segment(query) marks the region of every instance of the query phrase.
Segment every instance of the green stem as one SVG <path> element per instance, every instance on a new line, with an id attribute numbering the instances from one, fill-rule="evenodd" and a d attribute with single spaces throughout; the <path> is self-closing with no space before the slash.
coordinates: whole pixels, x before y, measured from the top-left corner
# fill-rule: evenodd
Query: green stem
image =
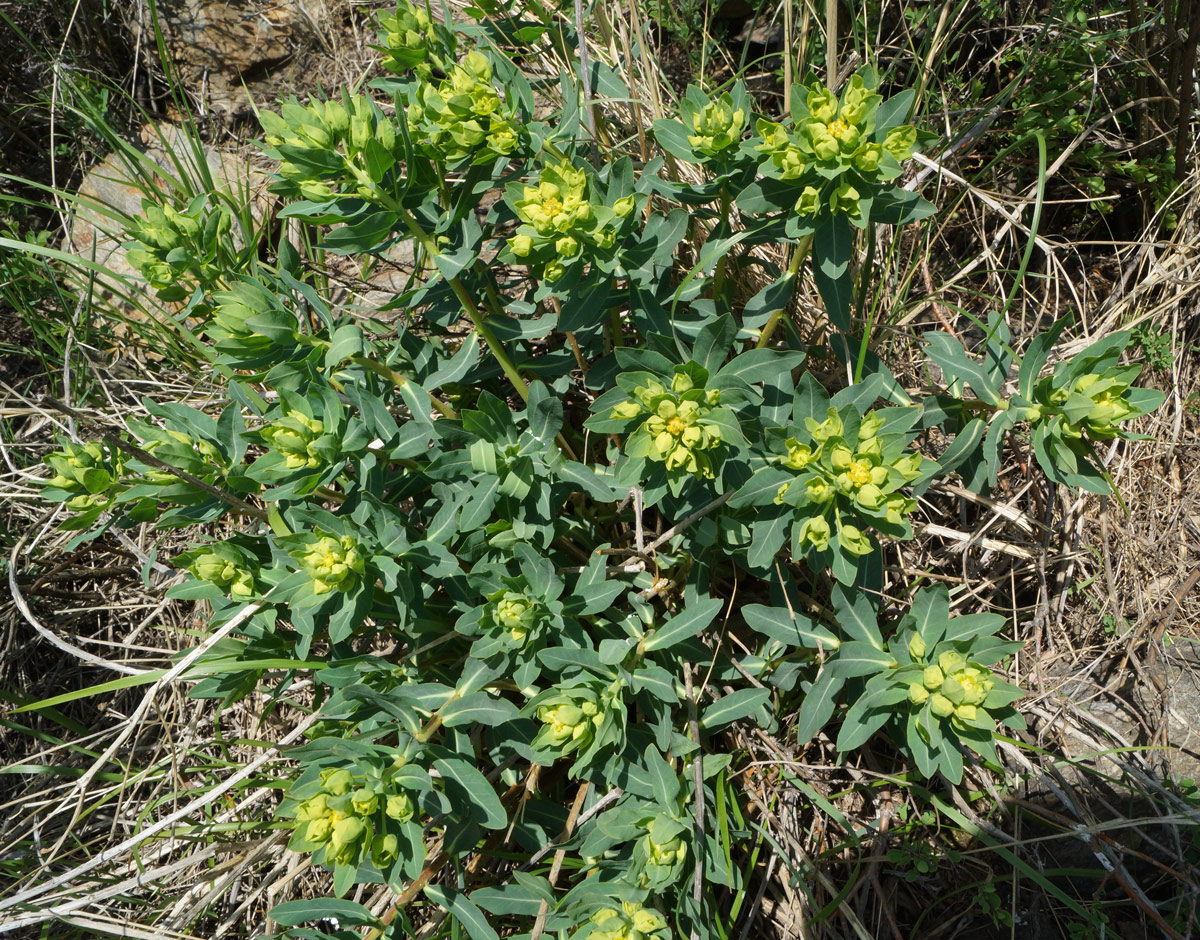
<path id="1" fill-rule="evenodd" d="M 610 309 L 610 317 L 611 339 L 613 347 L 619 347 L 623 345 L 622 334 L 622 324 L 619 307 L 614 307 Z"/>
<path id="2" fill-rule="evenodd" d="M 523 401 L 528 400 L 528 387 L 504 348 L 486 324 L 476 304 L 458 277 L 456 276 L 445 279 L 480 336 L 484 340 Z M 396 213 L 430 258 L 436 260 L 442 253 L 433 238 L 423 230 L 411 213 L 395 199 L 385 193 L 378 193 L 380 201 L 388 210 Z M 361 176 L 360 183 L 374 186 L 365 174 L 358 171 L 355 176 Z"/>
<path id="3" fill-rule="evenodd" d="M 864 318 L 864 310 L 866 299 L 867 287 L 870 281 L 876 248 L 875 225 L 869 225 L 867 235 L 867 249 L 865 262 L 862 268 L 856 307 L 859 319 L 866 320 L 863 336 L 860 343 L 854 374 L 855 385 L 861 381 L 870 336 L 873 324 L 874 310 L 869 316 Z"/>
<path id="4" fill-rule="evenodd" d="M 725 287 L 727 254 L 722 253 L 715 267 L 713 283 L 713 299 L 719 306 L 724 295 Z M 722 186 L 720 198 L 720 213 L 717 225 L 719 229 L 729 217 L 730 209 L 730 198 L 727 186 Z"/>
<path id="5" fill-rule="evenodd" d="M 1003 402 L 1000 406 L 994 405 L 984 401 L 976 399 L 958 399 L 958 402 L 965 411 L 994 413 L 1007 410 L 1008 406 L 1007 402 Z"/>
<path id="6" fill-rule="evenodd" d="M 812 240 L 812 235 L 802 236 L 797 244 L 791 259 L 786 274 L 795 280 L 798 271 L 811 246 Z M 784 306 L 772 313 L 761 333 L 755 348 L 766 348 L 780 320 L 786 311 L 787 301 L 785 301 Z"/>
<path id="7" fill-rule="evenodd" d="M 348 360 L 381 376 L 397 387 L 413 384 L 408 378 L 384 365 L 364 356 L 353 356 Z M 459 416 L 455 410 L 432 395 L 428 395 L 434 408 L 445 417 L 456 420 Z"/>

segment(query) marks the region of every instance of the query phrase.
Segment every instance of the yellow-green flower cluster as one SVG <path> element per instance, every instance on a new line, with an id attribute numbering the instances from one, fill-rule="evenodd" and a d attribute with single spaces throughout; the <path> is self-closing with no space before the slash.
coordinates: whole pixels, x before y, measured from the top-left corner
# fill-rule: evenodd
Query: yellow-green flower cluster
<path id="1" fill-rule="evenodd" d="M 400 0 L 394 15 L 381 16 L 379 21 L 385 54 L 381 65 L 398 75 L 411 70 L 427 80 L 435 67 L 444 70 L 449 62 L 453 62 L 454 38 L 450 30 L 436 23 L 425 8 Z"/>
<path id="2" fill-rule="evenodd" d="M 672 835 L 655 840 L 655 825 L 651 825 L 650 829 L 636 842 L 633 853 L 633 859 L 639 870 L 638 875 L 639 886 L 652 888 L 670 884 L 676 880 L 682 871 L 688 855 L 688 847 L 680 832 L 674 831 Z"/>
<path id="3" fill-rule="evenodd" d="M 786 440 L 786 454 L 778 458 L 781 466 L 799 473 L 797 479 L 781 484 L 774 501 L 777 505 L 793 505 L 806 517 L 799 530 L 799 542 L 804 550 L 826 551 L 836 531 L 840 545 L 853 555 L 865 555 L 874 549 L 870 537 L 854 519 L 859 516 L 867 523 L 904 526 L 908 515 L 917 505 L 898 491 L 922 475 L 922 455 L 897 447 L 894 438 L 885 445 L 883 416 L 873 410 L 862 417 L 853 440 L 846 439 L 843 418 L 831 407 L 824 422 L 811 417 L 805 418 L 806 441 L 793 437 Z"/>
<path id="4" fill-rule="evenodd" d="M 557 166 L 544 167 L 537 184 L 524 186 L 524 197 L 515 203 L 516 212 L 522 221 L 532 226 L 537 234 L 543 236 L 565 235 L 573 229 L 585 227 L 591 220 L 592 208 L 588 200 L 588 180 L 585 172 L 565 161 Z"/>
<path id="5" fill-rule="evenodd" d="M 604 908 L 596 911 L 589 920 L 596 926 L 588 935 L 588 940 L 670 940 L 670 932 L 665 918 L 655 910 L 634 902 L 623 902 L 620 909 Z"/>
<path id="6" fill-rule="evenodd" d="M 120 482 L 123 463 L 119 452 L 109 450 L 105 444 L 93 441 L 82 444 L 67 442 L 62 450 L 46 456 L 44 461 L 54 473 L 44 484 L 44 496 L 57 502 L 64 502 L 67 508 L 75 512 L 101 509 L 110 505 L 123 487 Z"/>
<path id="7" fill-rule="evenodd" d="M 218 242 L 228 236 L 231 226 L 231 214 L 225 205 L 208 208 L 206 197 L 199 197 L 182 211 L 167 203 L 159 205 L 146 198 L 142 202 L 142 217 L 134 221 L 127 231 L 133 241 L 126 246 L 126 258 L 158 292 L 160 298 L 168 301 L 185 299 L 190 292 L 189 286 L 180 282 L 186 278 L 192 278 L 205 287 L 218 280 L 222 272 L 213 262 Z"/>
<path id="8" fill-rule="evenodd" d="M 1122 434 L 1119 423 L 1139 416 L 1144 412 L 1132 404 L 1127 397 L 1132 379 L 1136 377 L 1140 367 L 1118 367 L 1101 374 L 1091 373 L 1080 376 L 1066 386 L 1054 389 L 1049 388 L 1050 379 L 1045 380 L 1035 394 L 1035 398 L 1047 404 L 1026 409 L 1025 420 L 1038 421 L 1046 413 L 1070 409 L 1073 421 L 1063 413 L 1061 427 L 1063 437 L 1068 440 L 1079 440 L 1085 433 L 1094 440 L 1110 440 Z"/>
<path id="9" fill-rule="evenodd" d="M 589 249 L 609 250 L 615 244 L 626 219 L 630 217 L 635 207 L 634 197 L 629 195 L 615 199 L 613 205 L 593 204 L 588 172 L 566 161 L 543 168 L 536 183 L 510 187 L 509 200 L 522 223 L 509 239 L 508 248 L 517 261 L 543 264 L 542 277 L 550 283 L 559 280 L 570 264 L 592 253 Z"/>
<path id="10" fill-rule="evenodd" d="M 541 606 L 538 601 L 525 593 L 511 590 L 502 590 L 489 596 L 487 604 L 484 609 L 482 626 L 500 635 L 506 645 L 516 648 L 523 646 L 531 633 L 536 631 L 542 614 Z"/>
<path id="11" fill-rule="evenodd" d="M 840 99 L 819 81 L 808 87 L 805 97 L 808 114 L 798 117 L 792 134 L 781 124 L 762 119 L 756 125 L 758 139 L 751 148 L 766 160 L 770 175 L 783 180 L 813 180 L 803 187 L 794 208 L 802 216 L 816 216 L 825 206 L 833 214 L 844 214 L 857 221 L 862 218 L 863 183 L 874 184 L 898 175 L 900 163 L 911 158 L 916 142 L 916 129 L 908 125 L 890 129 L 882 142 L 872 140 L 877 110 L 883 98 L 866 87 L 861 75 L 853 75 Z M 851 179 L 838 178 L 852 170 Z"/>
<path id="12" fill-rule="evenodd" d="M 284 458 L 284 465 L 288 470 L 315 469 L 324 462 L 315 445 L 324 433 L 324 425 L 321 420 L 315 419 L 295 410 L 289 410 L 281 418 L 262 428 L 259 432 L 264 441 Z"/>
<path id="13" fill-rule="evenodd" d="M 293 100 L 283 103 L 279 115 L 265 110 L 259 113 L 267 147 L 280 158 L 279 174 L 283 182 L 276 190 L 315 201 L 326 201 L 340 195 L 357 195 L 366 200 L 375 198 L 382 175 L 395 162 L 397 147 L 396 127 L 365 97 L 345 94 L 341 100 L 311 100 L 307 106 Z"/>
<path id="14" fill-rule="evenodd" d="M 558 684 L 536 695 L 525 705 L 525 714 L 537 719 L 539 728 L 531 743 L 539 763 L 545 764 L 572 754 L 576 755 L 576 767 L 589 762 L 594 756 L 614 753 L 624 746 L 626 711 L 622 691 L 627 683 L 619 678 L 609 682 L 594 678 L 576 679 L 573 684 Z"/>
<path id="15" fill-rule="evenodd" d="M 909 699 L 914 705 L 924 706 L 927 702 L 934 717 L 970 723 L 978 722 L 984 703 L 995 685 L 995 680 L 991 670 L 984 666 L 969 661 L 957 651 L 949 650 L 940 654 L 936 663 L 926 666 L 920 682 L 915 682 L 909 685 Z"/>
<path id="16" fill-rule="evenodd" d="M 158 456 L 174 456 L 174 454 L 163 454 L 164 451 L 174 451 L 180 453 L 178 445 L 183 445 L 182 454 L 189 456 L 199 455 L 202 459 L 222 462 L 226 459 L 218 447 L 210 441 L 200 438 L 195 438 L 184 432 L 166 428 L 159 431 L 165 437 L 143 442 L 144 449 Z"/>
<path id="17" fill-rule="evenodd" d="M 247 565 L 247 557 L 238 548 L 226 543 L 216 543 L 188 554 L 190 558 L 189 571 L 200 580 L 214 584 L 228 592 L 231 596 L 243 598 L 252 596 L 255 590 L 254 583 L 254 569 Z"/>
<path id="18" fill-rule="evenodd" d="M 314 594 L 321 595 L 335 591 L 350 591 L 357 585 L 365 570 L 365 560 L 354 539 L 348 536 L 336 536 L 314 530 L 312 538 L 290 554 L 312 581 Z"/>
<path id="19" fill-rule="evenodd" d="M 492 62 L 484 54 L 472 50 L 457 64 L 450 67 L 445 78 L 437 83 L 421 81 L 414 91 L 407 110 L 407 118 L 414 140 L 452 165 L 470 159 L 474 163 L 487 163 L 514 153 L 520 141 L 520 121 L 513 108 L 503 99 L 494 86 Z"/>
<path id="20" fill-rule="evenodd" d="M 564 754 L 574 750 L 586 748 L 592 741 L 596 730 L 605 719 L 599 695 L 588 694 L 586 690 L 576 690 L 575 694 L 562 697 L 561 701 L 549 702 L 538 707 L 536 713 L 542 727 L 534 744 L 558 750 Z"/>
<path id="21" fill-rule="evenodd" d="M 278 297 L 257 281 L 245 279 L 236 282 L 227 289 L 213 294 L 210 318 L 203 328 L 204 333 L 215 342 L 222 351 L 235 347 L 241 352 L 269 349 L 273 342 L 269 336 L 259 332 L 248 324 L 249 319 L 265 316 L 273 325 L 284 324 L 295 327 L 295 316 L 281 308 Z M 275 330 L 271 330 L 276 335 L 280 334 Z M 294 329 L 292 339 L 296 338 Z"/>
<path id="22" fill-rule="evenodd" d="M 632 457 L 643 456 L 652 461 L 662 463 L 668 472 L 678 471 L 707 479 L 714 478 L 713 452 L 723 443 L 720 427 L 706 420 L 720 401 L 720 392 L 715 389 L 696 388 L 692 376 L 683 370 L 675 372 L 669 388 L 655 379 L 635 388 L 631 398 L 614 406 L 610 418 L 626 420 L 648 415 L 629 439 L 626 452 Z"/>
<path id="23" fill-rule="evenodd" d="M 708 102 L 703 108 L 696 110 L 687 107 L 687 99 L 682 111 L 682 116 L 692 132 L 687 138 L 689 144 L 698 154 L 713 156 L 738 146 L 746 126 L 746 114 L 744 109 L 736 106 L 731 95 L 725 92 L 718 100 Z"/>
<path id="24" fill-rule="evenodd" d="M 378 781 L 373 782 L 346 769 L 328 769 L 321 771 L 319 792 L 297 804 L 291 849 L 299 851 L 323 851 L 323 863 L 330 866 L 357 864 L 369 855 L 374 865 L 379 868 L 389 865 L 397 858 L 399 841 L 395 834 L 384 831 L 388 820 L 402 825 L 413 818 L 415 807 L 410 795 L 402 792 L 388 793 Z"/>

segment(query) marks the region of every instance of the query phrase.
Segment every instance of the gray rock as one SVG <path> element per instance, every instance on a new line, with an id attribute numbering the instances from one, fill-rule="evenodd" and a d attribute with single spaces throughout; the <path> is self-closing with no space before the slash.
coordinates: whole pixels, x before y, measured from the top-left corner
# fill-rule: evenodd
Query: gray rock
<path id="1" fill-rule="evenodd" d="M 211 189 L 227 194 L 240 203 L 250 203 L 255 217 L 261 220 L 269 210 L 266 175 L 251 165 L 248 153 L 231 153 L 192 143 L 184 129 L 166 122 L 144 126 L 138 145 L 123 153 L 112 153 L 88 172 L 80 186 L 64 248 L 83 259 L 103 266 L 107 271 L 96 274 L 96 285 L 106 294 L 120 298 L 138 292 L 141 278 L 125 257 L 122 216 L 139 217 L 142 213 L 142 200 L 152 193 L 170 193 L 183 185 L 187 192 L 205 192 Z"/>
<path id="2" fill-rule="evenodd" d="M 159 0 L 158 11 L 168 49 L 186 89 L 200 95 L 215 111 L 228 113 L 246 110 L 249 104 L 243 85 L 254 86 L 270 72 L 280 67 L 299 52 L 316 46 L 320 40 L 319 31 L 327 16 L 327 0 Z"/>

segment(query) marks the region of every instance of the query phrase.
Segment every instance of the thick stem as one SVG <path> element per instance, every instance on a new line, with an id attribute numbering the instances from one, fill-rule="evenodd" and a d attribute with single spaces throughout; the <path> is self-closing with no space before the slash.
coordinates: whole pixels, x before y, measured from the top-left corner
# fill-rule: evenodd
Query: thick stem
<path id="1" fill-rule="evenodd" d="M 619 307 L 614 307 L 610 309 L 610 324 L 611 340 L 613 348 L 623 346 L 622 329 L 622 324 Z"/>
<path id="2" fill-rule="evenodd" d="M 811 246 L 813 236 L 809 235 L 801 238 L 795 248 L 786 273 L 793 278 L 793 295 L 795 288 L 795 279 L 801 265 Z M 767 348 L 780 319 L 786 311 L 787 304 L 790 300 L 790 296 L 782 307 L 771 314 L 759 337 L 756 348 Z"/>
<path id="3" fill-rule="evenodd" d="M 364 356 L 353 356 L 348 360 L 381 376 L 397 387 L 413 384 L 408 378 L 384 365 Z M 445 417 L 455 419 L 459 417 L 456 411 L 446 404 L 430 394 L 430 400 L 434 408 Z"/>
<path id="4" fill-rule="evenodd" d="M 724 296 L 725 288 L 727 254 L 723 252 L 716 264 L 714 275 L 712 297 L 719 307 Z M 728 220 L 730 211 L 730 197 L 727 187 L 722 186 L 720 201 L 720 214 L 718 222 L 718 228 Z"/>
<path id="5" fill-rule="evenodd" d="M 481 337 L 524 402 L 528 399 L 528 387 L 504 348 L 486 324 L 476 304 L 458 276 L 445 279 Z M 410 212 L 396 200 L 380 192 L 380 202 L 389 210 L 396 213 L 430 258 L 435 260 L 442 254 L 434 239 L 424 231 Z M 360 182 L 372 185 L 364 173 Z"/>

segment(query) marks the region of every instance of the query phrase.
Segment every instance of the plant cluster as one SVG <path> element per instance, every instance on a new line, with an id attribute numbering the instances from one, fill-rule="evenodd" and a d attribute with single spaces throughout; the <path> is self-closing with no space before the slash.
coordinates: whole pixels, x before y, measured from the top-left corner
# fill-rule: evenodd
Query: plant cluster
<path id="1" fill-rule="evenodd" d="M 981 360 L 941 331 L 927 335 L 929 355 L 948 377 L 936 393 L 915 401 L 873 355 L 851 316 L 855 229 L 919 221 L 931 207 L 894 183 L 917 141 L 908 91 L 884 100 L 869 72 L 853 76 L 839 95 L 817 82 L 793 88 L 791 121 L 767 121 L 740 85 L 714 97 L 690 88 L 678 116 L 653 127 L 665 154 L 703 168 L 703 183 L 678 183 L 662 158 L 638 167 L 626 156 L 596 167 L 584 157 L 577 111 L 535 123 L 530 85 L 482 27 L 452 31 L 407 4 L 381 22 L 390 108 L 363 94 L 285 105 L 261 117 L 286 216 L 308 226 L 327 251 L 366 256 L 411 237 L 431 263 L 422 282 L 396 297 L 393 335 L 331 307 L 289 241 L 254 273 L 173 267 L 173 284 L 201 297 L 190 309 L 203 352 L 227 375 L 228 402 L 216 416 L 178 405 L 155 406 L 117 442 L 64 444 L 44 491 L 89 532 L 152 522 L 158 531 L 222 520 L 238 534 L 203 542 L 174 559 L 184 578 L 169 594 L 209 602 L 216 627 L 254 601 L 258 609 L 206 658 L 192 694 L 232 702 L 280 675 L 311 674 L 320 714 L 279 812 L 292 846 L 332 872 L 335 895 L 376 882 L 411 900 L 419 890 L 475 940 L 539 930 L 594 940 L 712 936 L 722 892 L 743 890 L 750 872 L 738 843 L 750 829 L 720 736 L 736 720 L 787 728 L 802 745 L 834 725 L 838 751 L 848 756 L 887 731 L 898 767 L 959 783 L 966 753 L 995 766 L 995 729 L 1021 726 L 1002 664 L 1018 645 L 997 639 L 1001 617 L 950 614 L 946 589 L 894 583 L 904 614 L 882 612 L 884 544 L 912 537 L 918 495 L 937 477 L 956 471 L 981 492 L 997 474 L 1007 434 L 1026 427 L 1041 466 L 1055 482 L 1107 491 L 1090 442 L 1133 437 L 1125 425 L 1162 401 L 1117 360 L 1128 336 L 1114 335 L 1040 377 L 1062 324 L 1034 339 L 1020 364 L 1017 390 L 1005 387 L 1017 356 L 1003 320 L 991 323 Z M 415 930 L 404 906 L 382 920 L 348 901 L 281 905 L 271 916 L 286 927 L 329 916 L 400 938 Z M 755 297 L 739 299 L 727 272 L 766 242 L 788 245 L 792 263 Z M 786 317 L 807 260 L 828 314 L 829 331 L 808 347 Z M 854 382 L 832 390 L 804 365 L 811 352 L 843 360 Z M 489 882 L 472 859 L 498 855 L 518 861 Z M 521 864 L 552 846 L 566 864 Z M 506 196 L 477 212 L 484 190 Z M 338 936 L 312 927 L 286 936 Z M 949 447 L 931 455 L 931 430 Z"/>

